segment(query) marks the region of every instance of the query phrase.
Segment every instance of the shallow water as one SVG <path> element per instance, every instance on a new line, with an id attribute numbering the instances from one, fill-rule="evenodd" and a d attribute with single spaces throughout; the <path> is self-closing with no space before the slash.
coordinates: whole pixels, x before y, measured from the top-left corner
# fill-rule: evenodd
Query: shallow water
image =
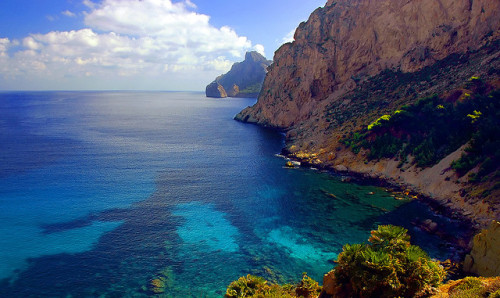
<path id="1" fill-rule="evenodd" d="M 452 233 L 461 230 L 460 224 L 431 213 L 426 206 L 418 202 L 398 201 L 382 188 L 342 182 L 339 177 L 307 169 L 286 169 L 282 158 L 276 156 L 284 144 L 280 133 L 233 121 L 232 117 L 243 108 L 254 103 L 255 99 L 207 99 L 202 93 L 148 92 L 36 92 L 30 93 L 0 93 L 0 297 L 127 296 L 152 296 L 151 279 L 165 279 L 165 295 L 176 297 L 202 296 L 221 297 L 230 281 L 249 273 L 260 275 L 276 282 L 297 282 L 304 271 L 321 282 L 322 275 L 333 268 L 333 261 L 345 243 L 365 242 L 370 230 L 382 222 L 407 226 L 415 242 L 425 248 L 432 257 L 444 259 L 450 256 L 449 246 L 445 241 L 416 229 L 411 223 L 416 218 L 431 218 Z"/>

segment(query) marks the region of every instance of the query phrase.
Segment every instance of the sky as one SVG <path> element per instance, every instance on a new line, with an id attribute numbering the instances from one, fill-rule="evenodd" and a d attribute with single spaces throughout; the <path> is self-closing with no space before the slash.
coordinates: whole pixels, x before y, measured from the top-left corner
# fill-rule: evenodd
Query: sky
<path id="1" fill-rule="evenodd" d="M 228 71 L 233 63 L 244 60 L 245 52 L 255 50 L 272 60 L 274 52 L 283 42 L 293 41 L 293 33 L 300 22 L 305 21 L 316 8 L 324 6 L 325 0 L 96 0 L 0 0 L 0 90 L 150 90 L 201 91 L 219 75 Z"/>

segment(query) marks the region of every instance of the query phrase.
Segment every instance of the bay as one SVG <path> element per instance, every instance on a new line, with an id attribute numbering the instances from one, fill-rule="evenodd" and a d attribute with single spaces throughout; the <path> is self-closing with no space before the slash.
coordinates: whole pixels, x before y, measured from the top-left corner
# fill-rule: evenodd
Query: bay
<path id="1" fill-rule="evenodd" d="M 275 282 L 297 282 L 305 271 L 318 281 L 334 266 L 333 261 L 345 243 L 361 243 L 368 238 L 370 230 L 381 224 L 392 223 L 408 227 L 415 243 L 421 245 L 433 258 L 446 259 L 453 253 L 445 240 L 421 231 L 412 224 L 416 219 L 432 219 L 451 234 L 462 229 L 461 224 L 432 213 L 427 206 L 417 201 L 395 200 L 384 188 L 343 182 L 341 177 L 309 169 L 286 169 L 283 158 L 277 156 L 283 146 L 283 137 L 279 132 L 234 121 L 232 117 L 243 108 L 254 103 L 256 99 L 209 99 L 201 93 L 174 92 L 0 92 L 0 278 L 0 297 L 43 297 L 150 296 L 160 293 L 174 297 L 222 297 L 228 283 L 242 275 L 257 274 Z M 163 283 L 161 288 L 155 287 L 159 280 Z"/>

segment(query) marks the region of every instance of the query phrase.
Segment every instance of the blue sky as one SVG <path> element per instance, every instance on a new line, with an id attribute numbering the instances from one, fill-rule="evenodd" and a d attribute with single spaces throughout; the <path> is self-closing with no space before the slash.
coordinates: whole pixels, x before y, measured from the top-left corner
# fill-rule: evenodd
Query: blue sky
<path id="1" fill-rule="evenodd" d="M 232 63 L 242 60 L 246 51 L 255 50 L 262 52 L 271 60 L 275 50 L 284 42 L 290 39 L 294 30 L 301 21 L 305 21 L 313 10 L 325 4 L 327 0 L 256 0 L 252 1 L 234 0 L 49 0 L 1 0 L 0 6 L 0 90 L 129 90 L 201 90 L 217 76 L 229 70 Z"/>

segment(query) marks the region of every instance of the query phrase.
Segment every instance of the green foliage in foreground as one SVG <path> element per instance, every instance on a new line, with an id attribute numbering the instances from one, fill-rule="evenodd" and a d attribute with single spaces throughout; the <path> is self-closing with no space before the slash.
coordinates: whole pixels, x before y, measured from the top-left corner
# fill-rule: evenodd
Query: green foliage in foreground
<path id="1" fill-rule="evenodd" d="M 453 282 L 454 284 L 449 288 L 448 292 L 449 298 L 466 298 L 471 297 L 478 298 L 476 297 L 500 298 L 500 279 L 489 279 L 474 277 L 467 277 L 457 282 Z"/>
<path id="2" fill-rule="evenodd" d="M 337 260 L 338 264 L 334 271 L 335 277 L 339 292 L 348 297 L 406 297 L 425 296 L 433 287 L 437 287 L 442 281 L 446 274 L 444 270 L 438 263 L 431 260 L 423 250 L 416 246 L 410 244 L 406 229 L 400 227 L 388 225 L 389 226 L 379 226 L 377 230 L 371 232 L 368 244 L 345 245 Z"/>
<path id="3" fill-rule="evenodd" d="M 225 298 L 255 297 L 278 298 L 285 297 L 317 297 L 321 291 L 321 288 L 318 283 L 309 277 L 304 273 L 301 282 L 296 285 L 292 285 L 288 284 L 284 285 L 279 285 L 270 283 L 262 278 L 257 276 L 249 275 L 240 278 L 229 285 L 226 291 Z"/>
<path id="4" fill-rule="evenodd" d="M 415 104 L 403 107 L 390 115 L 384 115 L 368 125 L 366 129 L 357 132 L 345 138 L 341 142 L 352 149 L 356 154 L 362 148 L 368 149 L 368 159 L 393 158 L 399 158 L 402 166 L 407 160 L 407 156 L 414 156 L 414 162 L 420 167 L 432 166 L 464 144 L 470 142 L 465 154 L 451 166 L 461 175 L 479 165 L 480 169 L 476 176 L 472 178 L 477 180 L 497 170 L 500 160 L 500 90 L 488 91 L 492 88 L 478 78 L 473 77 L 465 87 L 472 93 L 462 93 L 458 101 L 444 100 L 436 96 L 420 99 Z"/>
<path id="5" fill-rule="evenodd" d="M 410 238 L 407 234 L 407 230 L 401 227 L 388 225 L 389 226 L 379 226 L 377 230 L 371 232 L 368 244 L 362 244 L 344 245 L 342 253 L 338 255 L 337 266 L 334 270 L 336 292 L 338 293 L 338 297 L 407 297 L 424 296 L 429 293 L 431 288 L 439 285 L 445 276 L 445 271 L 438 263 L 431 260 L 423 250 L 409 243 Z M 304 273 L 302 281 L 296 285 L 279 285 L 270 283 L 262 278 L 250 275 L 244 276 L 233 282 L 228 286 L 225 297 L 229 298 L 248 297 L 317 297 L 321 291 L 321 287 L 313 280 Z"/>

